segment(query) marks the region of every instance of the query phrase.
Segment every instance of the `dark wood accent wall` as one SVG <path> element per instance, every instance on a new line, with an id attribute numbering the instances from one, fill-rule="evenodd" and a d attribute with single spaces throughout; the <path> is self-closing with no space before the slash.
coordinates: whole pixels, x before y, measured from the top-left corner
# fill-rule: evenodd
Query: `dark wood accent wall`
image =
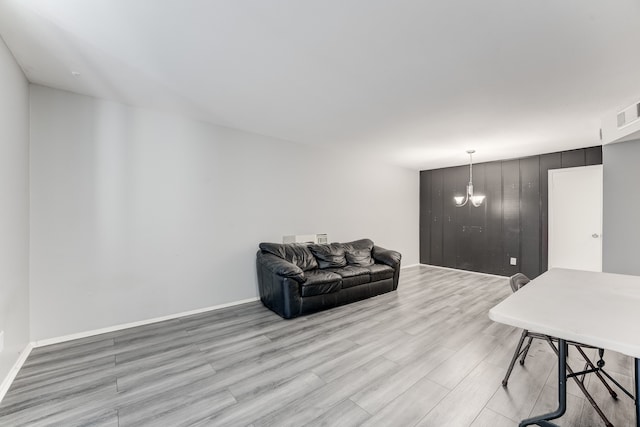
<path id="1" fill-rule="evenodd" d="M 479 209 L 469 205 L 461 208 L 456 207 L 453 199 L 454 195 L 464 195 L 469 175 L 468 165 L 448 168 L 420 171 L 420 263 L 508 276 L 521 272 L 532 278 L 546 271 L 548 255 L 548 170 L 589 165 L 602 164 L 602 146 L 588 148 L 540 155 L 518 159 L 474 164 L 473 169 L 474 192 L 486 195 L 485 201 Z M 517 258 L 517 266 L 510 265 L 510 257 Z"/>

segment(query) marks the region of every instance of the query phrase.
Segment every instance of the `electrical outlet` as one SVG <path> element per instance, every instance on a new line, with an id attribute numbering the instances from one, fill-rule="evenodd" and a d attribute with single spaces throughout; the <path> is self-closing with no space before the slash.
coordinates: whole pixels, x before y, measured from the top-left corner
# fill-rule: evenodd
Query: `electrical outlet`
<path id="1" fill-rule="evenodd" d="M 517 258 L 513 257 L 511 257 L 510 260 L 510 265 L 514 266 L 517 265 Z"/>
<path id="2" fill-rule="evenodd" d="M 0 354 L 3 351 L 4 347 L 4 331 L 0 331 Z"/>

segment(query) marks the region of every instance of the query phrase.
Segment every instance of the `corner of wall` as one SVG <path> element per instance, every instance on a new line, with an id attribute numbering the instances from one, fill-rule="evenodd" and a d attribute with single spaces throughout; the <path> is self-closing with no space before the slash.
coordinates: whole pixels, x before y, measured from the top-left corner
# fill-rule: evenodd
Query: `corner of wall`
<path id="1" fill-rule="evenodd" d="M 12 372 L 25 353 L 24 348 L 29 346 L 29 181 L 29 95 L 28 82 L 17 62 L 2 39 L 0 39 L 0 115 L 0 204 L 3 208 L 0 214 L 0 281 L 0 330 L 4 331 L 4 349 L 0 355 L 0 379 L 4 379 L 2 384 L 10 383 Z"/>

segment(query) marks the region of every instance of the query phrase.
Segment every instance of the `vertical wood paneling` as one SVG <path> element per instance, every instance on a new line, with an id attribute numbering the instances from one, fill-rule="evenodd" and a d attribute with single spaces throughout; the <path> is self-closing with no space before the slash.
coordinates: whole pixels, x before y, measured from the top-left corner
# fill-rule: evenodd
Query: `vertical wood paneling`
<path id="1" fill-rule="evenodd" d="M 540 157 L 538 156 L 520 159 L 520 265 L 520 271 L 529 277 L 534 278 L 538 276 L 540 272 Z"/>
<path id="2" fill-rule="evenodd" d="M 463 207 L 456 207 L 454 211 L 455 213 L 455 238 L 456 242 L 455 267 L 459 269 L 469 270 L 473 270 L 472 259 L 472 242 L 469 240 L 471 236 L 469 225 L 470 209 L 473 209 L 470 201 Z M 460 167 L 451 168 L 455 177 L 456 189 L 461 189 L 460 194 L 462 195 L 466 190 L 469 179 L 469 170 L 468 166 L 462 166 Z"/>
<path id="3" fill-rule="evenodd" d="M 468 165 L 421 172 L 420 213 L 420 258 L 423 263 L 509 276 L 520 271 L 533 278 L 547 270 L 548 258 L 548 170 L 561 168 L 600 164 L 602 159 L 602 146 L 548 154 L 509 161 L 473 164 L 475 193 L 485 194 L 486 198 L 482 207 L 475 208 L 468 205 L 463 208 L 456 208 L 453 199 L 454 195 L 463 195 L 468 181 Z M 515 257 L 519 260 L 516 266 L 509 265 L 510 257 Z"/>
<path id="4" fill-rule="evenodd" d="M 548 171 L 552 169 L 557 169 L 561 168 L 561 153 L 551 153 L 551 154 L 540 155 L 540 189 L 541 209 L 540 234 L 541 238 L 540 253 L 540 274 L 547 270 L 548 260 Z"/>
<path id="5" fill-rule="evenodd" d="M 431 222 L 430 251 L 431 263 L 434 265 L 443 266 L 443 247 L 442 243 L 443 235 L 443 179 L 444 173 L 442 169 L 437 170 L 433 170 L 431 176 Z"/>
<path id="6" fill-rule="evenodd" d="M 470 236 L 469 242 L 471 254 L 471 265 L 469 269 L 473 271 L 480 271 L 483 267 L 487 244 L 486 222 L 487 203 L 486 202 L 486 181 L 485 176 L 486 164 L 480 164 L 473 167 L 473 180 L 476 194 L 480 194 L 485 195 L 485 201 L 482 206 L 478 208 L 472 207 L 469 208 L 468 227 L 468 232 Z"/>
<path id="7" fill-rule="evenodd" d="M 503 224 L 503 248 L 504 248 L 502 260 L 503 264 L 503 274 L 509 276 L 519 272 L 519 265 L 514 266 L 510 265 L 510 258 L 515 257 L 520 264 L 520 185 L 519 160 L 504 161 L 502 164 L 503 208 L 503 216 L 502 220 Z"/>
<path id="8" fill-rule="evenodd" d="M 564 168 L 584 166 L 586 165 L 585 149 L 579 149 L 577 150 L 573 150 L 565 151 L 561 153 L 561 167 Z"/>
<path id="9" fill-rule="evenodd" d="M 419 237 L 420 247 L 420 263 L 427 264 L 431 263 L 430 251 L 431 253 L 431 245 L 430 241 L 431 233 L 431 204 L 432 200 L 431 191 L 431 171 L 420 171 L 420 210 L 419 223 L 420 233 Z"/>
<path id="10" fill-rule="evenodd" d="M 592 147 L 585 149 L 585 164 L 586 166 L 602 164 L 602 146 L 598 146 L 596 147 Z"/>
<path id="11" fill-rule="evenodd" d="M 484 255 L 483 266 L 479 271 L 495 274 L 502 274 L 502 257 L 503 253 L 502 230 L 502 171 L 501 162 L 492 162 L 485 164 L 485 193 L 486 197 L 485 201 L 486 221 L 485 226 L 486 242 L 486 246 L 483 250 Z"/>
<path id="12" fill-rule="evenodd" d="M 443 202 L 443 266 L 448 267 L 455 268 L 456 264 L 456 226 L 455 221 L 456 207 L 452 196 L 460 189 L 457 185 L 457 170 L 460 168 L 448 168 L 444 169 L 443 186 L 444 197 Z"/>

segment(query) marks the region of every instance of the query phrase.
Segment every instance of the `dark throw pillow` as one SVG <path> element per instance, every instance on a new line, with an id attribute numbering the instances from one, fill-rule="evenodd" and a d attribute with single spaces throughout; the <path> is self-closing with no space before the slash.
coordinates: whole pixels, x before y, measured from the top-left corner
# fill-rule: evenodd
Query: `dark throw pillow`
<path id="1" fill-rule="evenodd" d="M 371 254 L 374 244 L 370 239 L 363 239 L 352 242 L 342 244 L 344 246 L 346 259 L 349 265 L 364 267 L 374 264 L 374 261 Z"/>
<path id="2" fill-rule="evenodd" d="M 363 267 L 368 266 L 374 264 L 374 262 L 371 256 L 371 250 L 361 249 L 363 250 L 355 250 L 351 252 L 346 252 L 346 259 L 348 264 L 350 265 Z"/>
<path id="3" fill-rule="evenodd" d="M 309 245 L 309 248 L 315 257 L 320 269 L 329 268 L 337 268 L 347 266 L 347 261 L 345 257 L 345 251 L 343 247 L 340 243 L 332 243 L 330 244 L 313 244 Z"/>
<path id="4" fill-rule="evenodd" d="M 318 265 L 314 256 L 309 249 L 307 244 L 299 243 L 277 244 L 279 243 L 260 243 L 259 247 L 264 252 L 270 253 L 286 260 L 296 265 L 304 271 L 306 271 L 318 268 Z"/>

